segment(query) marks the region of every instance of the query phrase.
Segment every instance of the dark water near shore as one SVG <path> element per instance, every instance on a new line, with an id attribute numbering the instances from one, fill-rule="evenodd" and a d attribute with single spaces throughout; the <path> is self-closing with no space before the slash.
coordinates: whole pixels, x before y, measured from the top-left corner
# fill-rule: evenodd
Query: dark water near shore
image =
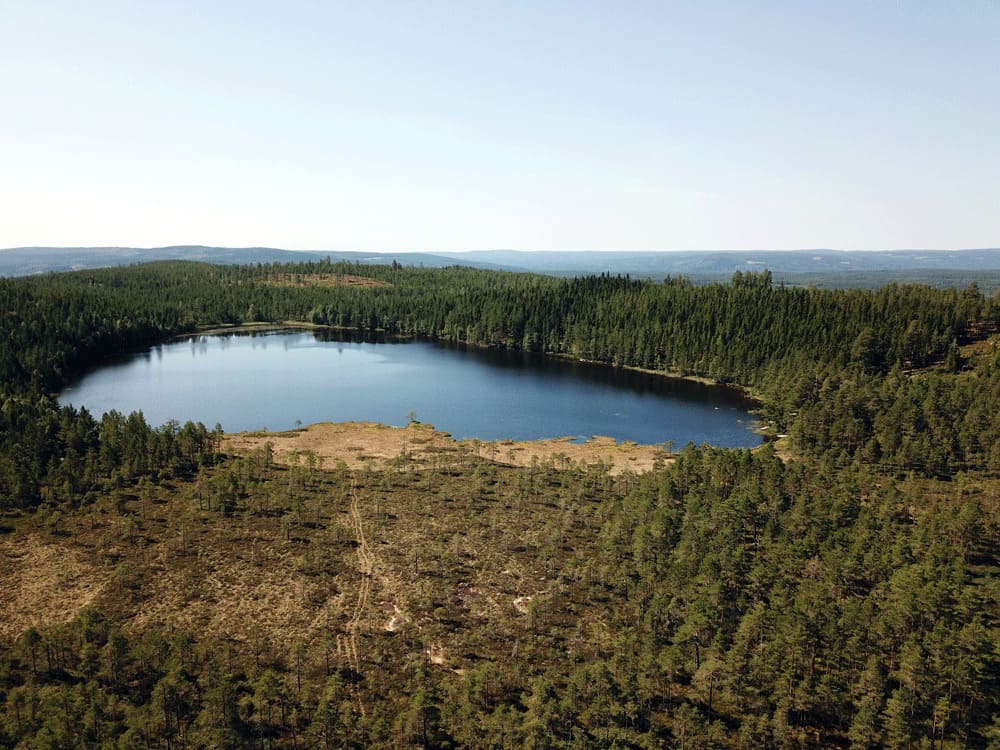
<path id="1" fill-rule="evenodd" d="M 94 369 L 60 395 L 60 401 L 89 409 L 96 417 L 112 409 L 125 413 L 140 409 L 150 423 L 200 421 L 210 427 L 219 422 L 227 432 L 264 429 L 278 431 L 316 422 L 371 421 L 403 426 L 411 415 L 459 438 L 475 437 L 484 440 L 605 436 L 647 444 L 705 442 L 722 447 L 752 447 L 762 441 L 754 432 L 749 402 L 733 390 L 618 369 L 520 353 L 467 349 L 423 341 L 391 342 L 355 339 L 330 332 L 275 331 L 263 333 L 204 336 L 163 344 Z"/>

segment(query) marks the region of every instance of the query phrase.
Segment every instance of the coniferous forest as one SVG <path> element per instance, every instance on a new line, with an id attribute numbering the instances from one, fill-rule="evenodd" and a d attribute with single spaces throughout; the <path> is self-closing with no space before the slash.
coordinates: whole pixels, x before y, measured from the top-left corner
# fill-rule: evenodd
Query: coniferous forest
<path id="1" fill-rule="evenodd" d="M 71 570 L 52 584 L 74 592 L 62 619 L 0 629 L 0 748 L 410 748 L 798 748 L 1000 748 L 1000 303 L 971 286 L 961 290 L 892 284 L 877 290 L 826 290 L 777 286 L 768 272 L 737 274 L 726 284 L 694 285 L 682 277 L 653 282 L 606 275 L 571 279 L 455 268 L 431 269 L 321 262 L 230 267 L 171 262 L 0 281 L 0 550 L 13 567 L 0 594 L 0 618 L 14 623 L 13 603 L 61 562 Z M 549 460 L 524 468 L 459 450 L 427 462 L 406 457 L 359 470 L 316 462 L 278 463 L 267 449 L 240 456 L 225 451 L 222 426 L 148 424 L 141 414 L 93 416 L 54 400 L 68 378 L 111 356 L 218 325 L 284 321 L 531 351 L 713 380 L 749 389 L 774 440 L 754 452 L 687 445 L 670 461 L 643 475 Z"/>

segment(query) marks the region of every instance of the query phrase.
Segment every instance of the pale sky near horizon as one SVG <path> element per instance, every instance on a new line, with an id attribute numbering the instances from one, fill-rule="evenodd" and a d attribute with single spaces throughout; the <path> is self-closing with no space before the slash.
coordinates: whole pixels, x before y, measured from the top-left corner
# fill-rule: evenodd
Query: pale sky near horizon
<path id="1" fill-rule="evenodd" d="M 380 2 L 252 2 L 0 0 L 0 247 L 47 245 L 153 246 L 187 244 L 377 251 L 767 249 L 816 248 L 867 249 L 1000 247 L 1000 1 L 951 2 Z"/>

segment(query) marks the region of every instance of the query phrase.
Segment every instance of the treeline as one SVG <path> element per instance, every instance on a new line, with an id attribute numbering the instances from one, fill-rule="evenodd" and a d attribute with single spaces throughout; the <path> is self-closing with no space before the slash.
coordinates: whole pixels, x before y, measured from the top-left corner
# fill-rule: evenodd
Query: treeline
<path id="1" fill-rule="evenodd" d="M 174 422 L 155 427 L 149 425 L 139 411 L 126 416 L 116 412 L 106 414 L 98 421 L 84 409 L 57 405 L 49 396 L 39 395 L 35 397 L 17 395 L 4 398 L 0 411 L 0 509 L 30 510 L 41 505 L 76 505 L 93 499 L 95 494 L 130 485 L 142 477 L 157 481 L 176 476 L 189 477 L 198 467 L 211 464 L 217 459 L 221 430 L 209 431 L 204 425 L 188 422 L 182 426 Z"/>
<path id="2" fill-rule="evenodd" d="M 839 291 L 774 287 L 768 274 L 739 274 L 732 283 L 696 287 L 678 278 L 659 283 L 610 276 L 564 279 L 457 268 L 421 269 L 314 262 L 282 266 L 220 267 L 180 262 L 0 281 L 4 317 L 0 375 L 6 384 L 56 389 L 65 377 L 105 355 L 207 324 L 297 320 L 361 330 L 425 336 L 471 344 L 563 354 L 614 364 L 700 375 L 757 386 L 767 365 L 801 358 L 843 366 L 855 360 L 870 372 L 886 372 L 895 364 L 914 368 L 945 357 L 953 343 L 961 343 L 974 323 L 995 324 L 997 311 L 973 286 L 962 292 L 893 284 L 876 291 Z M 320 285 L 290 286 L 274 282 L 291 274 L 333 277 L 346 274 L 383 281 L 384 286 Z"/>
<path id="3" fill-rule="evenodd" d="M 909 748 L 924 740 L 935 746 L 975 747 L 993 730 L 997 706 L 996 599 L 979 577 L 996 563 L 1000 530 L 996 498 L 968 485 L 963 492 L 941 492 L 932 483 L 883 481 L 865 470 L 844 471 L 804 462 L 783 463 L 769 451 L 758 453 L 687 448 L 669 471 L 640 478 L 640 486 L 622 501 L 604 530 L 609 585 L 621 584 L 629 603 L 622 614 L 621 672 L 658 685 L 638 705 L 671 696 L 684 710 L 674 709 L 673 737 L 688 732 L 694 746 L 712 745 L 712 737 L 732 737 L 738 747 L 832 746 Z"/>
<path id="4" fill-rule="evenodd" d="M 858 370 L 810 365 L 775 375 L 764 412 L 786 431 L 799 454 L 828 459 L 838 466 L 867 464 L 889 474 L 912 471 L 925 475 L 946 477 L 962 471 L 1000 472 L 1000 348 L 953 373 L 947 367 L 907 374 L 897 366 L 884 376 Z"/>

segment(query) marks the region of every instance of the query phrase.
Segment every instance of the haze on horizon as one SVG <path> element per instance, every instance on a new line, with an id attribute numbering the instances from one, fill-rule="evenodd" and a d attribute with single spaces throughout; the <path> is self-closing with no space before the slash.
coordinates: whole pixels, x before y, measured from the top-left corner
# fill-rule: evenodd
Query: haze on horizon
<path id="1" fill-rule="evenodd" d="M 0 6 L 0 71 L 5 113 L 0 125 L 0 247 L 194 244 L 378 251 L 762 249 L 820 248 L 859 249 L 994 247 L 1000 244 L 1000 90 L 1000 5 L 982 0 L 960 3 L 657 3 L 370 3 L 148 2 L 53 0 Z"/>

